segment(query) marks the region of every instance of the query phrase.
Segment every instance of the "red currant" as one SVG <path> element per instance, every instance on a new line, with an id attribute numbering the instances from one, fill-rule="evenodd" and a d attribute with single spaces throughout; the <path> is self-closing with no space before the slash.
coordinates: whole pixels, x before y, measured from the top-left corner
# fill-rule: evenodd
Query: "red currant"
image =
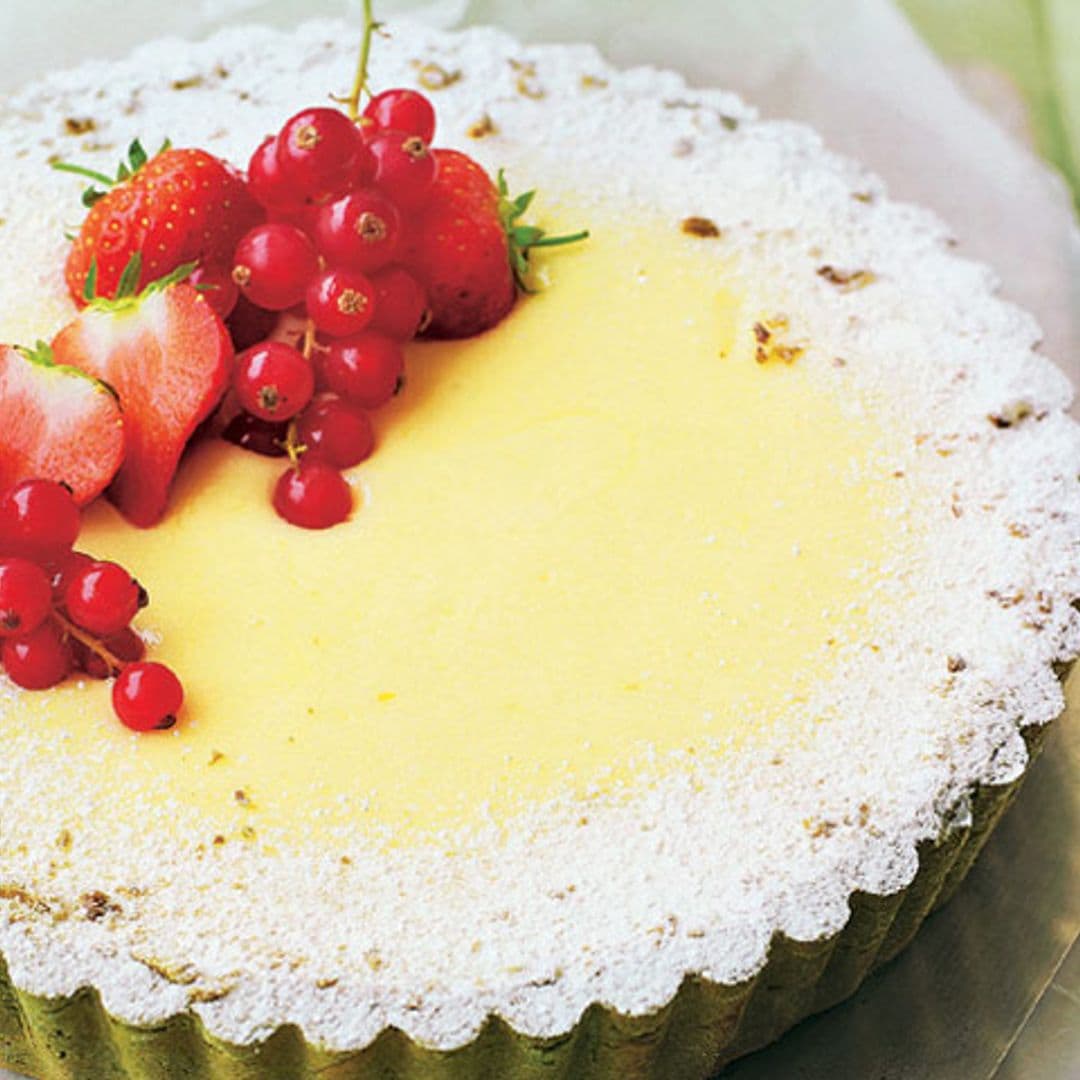
<path id="1" fill-rule="evenodd" d="M 145 644 L 135 631 L 129 627 L 105 639 L 101 643 L 105 650 L 123 664 L 138 661 L 144 658 L 146 650 Z M 119 673 L 106 658 L 83 643 L 72 638 L 69 643 L 72 651 L 74 665 L 92 678 L 99 679 L 108 678 Z"/>
<path id="2" fill-rule="evenodd" d="M 54 603 L 62 606 L 67 587 L 70 582 L 77 574 L 91 566 L 96 561 L 86 553 L 76 551 L 72 551 L 49 567 L 52 573 L 51 583 Z"/>
<path id="3" fill-rule="evenodd" d="M 78 535 L 81 523 L 79 510 L 69 489 L 61 484 L 42 479 L 28 479 L 17 484 L 0 498 L 0 551 L 39 560 L 57 559 L 70 550 Z"/>
<path id="4" fill-rule="evenodd" d="M 314 392 L 314 376 L 310 362 L 296 349 L 282 342 L 267 341 L 248 349 L 236 358 L 233 376 L 233 387 L 240 405 L 255 417 L 265 421 L 282 421 L 290 419 L 306 406 Z"/>
<path id="5" fill-rule="evenodd" d="M 425 96 L 414 90 L 402 88 L 394 88 L 382 92 L 374 96 L 364 110 L 363 115 L 379 129 L 398 130 L 418 137 L 429 144 L 433 141 L 436 122 L 435 109 Z"/>
<path id="6" fill-rule="evenodd" d="M 174 727 L 184 699 L 183 688 L 177 676 L 163 663 L 140 661 L 128 665 L 121 672 L 113 686 L 112 699 L 115 712 L 125 726 L 139 732 L 166 730 Z"/>
<path id="7" fill-rule="evenodd" d="M 49 577 L 41 567 L 29 560 L 17 557 L 0 559 L 0 637 L 6 637 L 29 634 L 38 628 L 50 613 L 52 605 L 52 589 Z"/>
<path id="8" fill-rule="evenodd" d="M 42 624 L 34 631 L 26 635 L 5 639 L 0 650 L 0 661 L 12 681 L 17 685 L 28 690 L 43 690 L 55 686 L 64 680 L 72 669 L 72 655 L 67 643 L 55 625 L 50 621 Z"/>
<path id="9" fill-rule="evenodd" d="M 78 626 L 100 637 L 116 634 L 125 629 L 137 613 L 148 601 L 145 591 L 127 570 L 115 563 L 103 561 L 96 561 L 73 574 L 65 589 L 64 606 L 69 616 Z"/>
<path id="10" fill-rule="evenodd" d="M 302 414 L 298 423 L 298 439 L 306 449 L 304 461 L 320 460 L 337 469 L 351 468 L 368 458 L 374 449 L 374 432 L 367 414 L 359 408 L 337 398 L 327 397 L 314 401 Z"/>
<path id="11" fill-rule="evenodd" d="M 428 311 L 425 291 L 415 277 L 402 267 L 394 266 L 372 276 L 371 280 L 375 290 L 375 313 L 369 328 L 397 340 L 410 341 L 423 327 Z"/>
<path id="12" fill-rule="evenodd" d="M 319 331 L 333 337 L 343 337 L 361 332 L 372 319 L 375 311 L 375 292 L 370 280 L 359 271 L 340 268 L 325 271 L 312 280 L 307 290 L 306 311 Z"/>
<path id="13" fill-rule="evenodd" d="M 353 504 L 352 491 L 340 472 L 326 463 L 316 460 L 306 462 L 302 460 L 299 467 L 290 467 L 279 479 L 274 488 L 273 503 L 276 512 L 289 523 L 308 529 L 325 529 L 344 521 L 351 515 Z"/>
<path id="14" fill-rule="evenodd" d="M 247 412 L 240 412 L 226 426 L 222 433 L 224 439 L 246 450 L 268 457 L 284 457 L 286 452 L 283 446 L 287 433 L 287 424 L 265 421 Z"/>
<path id="15" fill-rule="evenodd" d="M 375 184 L 401 207 L 407 209 L 417 209 L 424 203 L 436 178 L 437 162 L 423 138 L 398 131 L 382 131 L 372 138 L 369 145 L 376 162 Z"/>
<path id="16" fill-rule="evenodd" d="M 209 304 L 223 320 L 229 318 L 235 307 L 239 296 L 239 290 L 228 268 L 216 265 L 200 266 L 190 274 L 189 283 L 198 289 Z"/>
<path id="17" fill-rule="evenodd" d="M 277 156 L 281 175 L 296 198 L 321 200 L 327 196 L 341 194 L 355 184 L 364 182 L 374 172 L 370 154 L 357 126 L 341 111 L 330 108 L 311 108 L 301 111 L 286 122 L 277 139 Z"/>
<path id="18" fill-rule="evenodd" d="M 273 135 L 266 137 L 253 154 L 249 162 L 247 184 L 249 192 L 258 202 L 268 210 L 289 212 L 297 208 L 302 202 L 282 174 L 279 163 L 278 148 L 278 137 Z"/>
<path id="19" fill-rule="evenodd" d="M 260 307 L 275 311 L 285 310 L 301 301 L 308 284 L 318 271 L 318 257 L 307 235 L 295 226 L 279 222 L 260 225 L 249 231 L 240 241 L 235 251 L 232 277 L 246 297 Z"/>
<path id="20" fill-rule="evenodd" d="M 402 230 L 401 217 L 395 205 L 384 194 L 372 189 L 365 189 L 345 195 L 340 199 L 321 208 L 316 216 L 313 234 L 317 248 L 331 265 L 369 272 L 389 263 L 397 252 Z"/>
<path id="21" fill-rule="evenodd" d="M 384 335 L 369 331 L 355 336 L 332 341 L 323 355 L 323 374 L 329 388 L 352 403 L 373 410 L 386 403 L 393 396 L 404 373 L 404 353 L 399 343 Z"/>

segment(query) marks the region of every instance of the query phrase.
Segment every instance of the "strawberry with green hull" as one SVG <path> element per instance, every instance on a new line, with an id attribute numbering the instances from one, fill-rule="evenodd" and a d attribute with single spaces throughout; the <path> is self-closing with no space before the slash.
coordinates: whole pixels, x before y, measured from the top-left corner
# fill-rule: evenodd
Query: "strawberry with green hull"
<path id="1" fill-rule="evenodd" d="M 91 209 L 69 251 L 64 274 L 72 298 L 81 306 L 86 303 L 86 282 L 92 267 L 96 267 L 96 296 L 114 297 L 133 254 L 140 253 L 143 261 L 138 287 L 167 275 L 185 263 L 198 262 L 205 268 L 227 268 L 239 238 L 265 218 L 265 212 L 251 195 L 242 176 L 226 163 L 203 150 L 165 147 L 151 159 L 136 139 L 130 147 L 128 162 L 121 165 L 115 177 L 61 162 L 54 167 L 92 179 L 108 190 L 88 189 L 83 200 Z"/>
<path id="2" fill-rule="evenodd" d="M 120 468 L 125 450 L 120 408 L 116 397 L 106 385 L 77 368 L 57 363 L 49 346 L 40 342 L 33 350 L 0 345 L 0 411 L 4 419 L 3 439 L 0 443 L 0 491 L 32 477 L 49 479 L 67 486 L 80 506 L 90 502 L 106 488 Z"/>
<path id="3" fill-rule="evenodd" d="M 52 346 L 57 359 L 108 383 L 118 395 L 124 418 L 124 460 L 107 494 L 131 523 L 147 528 L 159 522 L 166 509 L 170 488 L 184 448 L 194 432 L 218 405 L 229 383 L 233 350 L 226 327 L 203 294 L 181 280 L 191 269 L 183 266 L 175 274 L 132 294 L 139 270 L 137 257 L 129 266 L 115 300 L 97 298 L 56 336 Z"/>
<path id="4" fill-rule="evenodd" d="M 539 228 L 518 223 L 533 201 L 534 191 L 511 200 L 501 172 L 496 184 L 477 162 L 457 150 L 439 149 L 432 151 L 439 169 L 424 210 L 414 228 L 413 241 L 401 261 L 416 273 L 426 290 L 431 317 L 424 333 L 437 338 L 466 338 L 492 328 L 511 311 L 519 289 L 530 292 L 528 254 L 534 248 L 560 246 L 586 239 L 588 232 L 550 238 Z"/>

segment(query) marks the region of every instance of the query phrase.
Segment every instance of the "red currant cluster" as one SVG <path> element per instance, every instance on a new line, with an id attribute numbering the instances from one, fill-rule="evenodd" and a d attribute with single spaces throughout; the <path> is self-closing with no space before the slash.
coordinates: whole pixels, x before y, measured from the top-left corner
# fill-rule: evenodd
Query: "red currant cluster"
<path id="1" fill-rule="evenodd" d="M 76 670 L 96 679 L 117 676 L 113 689 L 114 710 L 125 725 L 136 731 L 162 730 L 174 726 L 183 698 L 183 690 L 175 674 L 163 664 L 143 661 L 145 646 L 129 623 L 149 599 L 139 583 L 121 566 L 72 550 L 81 528 L 80 512 L 69 491 L 59 483 L 29 478 L 0 495 L 0 661 L 10 680 L 24 689 L 41 690 L 56 686 Z"/>
<path id="2" fill-rule="evenodd" d="M 228 429 L 225 437 L 257 452 L 289 453 L 293 463 L 275 488 L 274 506 L 284 519 L 307 528 L 325 528 L 344 520 L 352 510 L 352 493 L 340 472 L 367 459 L 375 445 L 368 412 L 385 404 L 397 391 L 404 377 L 404 344 L 418 333 L 428 304 L 423 287 L 407 267 L 409 216 L 419 213 L 436 179 L 437 163 L 429 148 L 435 127 L 435 111 L 423 94 L 396 88 L 373 97 L 358 123 L 334 108 L 308 108 L 296 114 L 257 148 L 249 164 L 248 189 L 268 212 L 269 221 L 250 230 L 237 244 L 230 282 L 217 300 L 242 304 L 231 329 L 245 347 L 237 358 L 233 379 L 234 396 L 243 413 Z M 246 342 L 234 323 L 260 326 L 252 307 L 268 313 L 295 312 L 306 329 L 302 341 L 267 340 L 266 324 Z"/>

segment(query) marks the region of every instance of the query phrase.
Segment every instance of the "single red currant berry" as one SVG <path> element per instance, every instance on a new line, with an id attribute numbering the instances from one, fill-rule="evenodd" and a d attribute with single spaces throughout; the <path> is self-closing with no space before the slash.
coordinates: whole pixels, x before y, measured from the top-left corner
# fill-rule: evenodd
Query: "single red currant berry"
<path id="1" fill-rule="evenodd" d="M 52 589 L 50 579 L 44 570 L 36 564 L 20 557 L 0 558 L 0 638 L 28 634 L 37 629 L 45 620 L 52 608 Z"/>
<path id="2" fill-rule="evenodd" d="M 113 686 L 112 699 L 115 712 L 123 724 L 134 731 L 143 732 L 166 730 L 175 726 L 184 698 L 183 687 L 176 675 L 164 663 L 141 661 L 129 664 L 121 672 Z"/>
<path id="3" fill-rule="evenodd" d="M 436 118 L 434 107 L 425 96 L 414 90 L 403 88 L 394 88 L 382 92 L 374 96 L 364 110 L 363 115 L 379 129 L 394 130 L 417 136 L 430 145 L 434 137 Z"/>
<path id="4" fill-rule="evenodd" d="M 369 331 L 355 336 L 332 341 L 323 355 L 322 368 L 324 377 L 330 389 L 352 403 L 368 409 L 378 408 L 393 397 L 404 374 L 404 353 L 399 343 L 384 335 Z"/>
<path id="5" fill-rule="evenodd" d="M 347 519 L 353 510 L 353 497 L 351 489 L 340 472 L 326 463 L 316 460 L 309 462 L 301 461 L 300 467 L 290 467 L 279 479 L 274 488 L 273 505 L 277 513 L 289 523 L 312 530 L 329 528 Z"/>
<path id="6" fill-rule="evenodd" d="M 275 311 L 285 310 L 301 301 L 308 284 L 318 271 L 318 257 L 308 236 L 295 226 L 283 223 L 268 223 L 251 229 L 240 241 L 236 249 L 231 273 L 233 280 L 248 299 L 260 307 Z"/>
<path id="7" fill-rule="evenodd" d="M 227 319 L 235 308 L 239 295 L 239 290 L 228 268 L 218 265 L 200 266 L 189 275 L 188 282 L 200 292 L 207 302 L 222 319 Z"/>
<path id="8" fill-rule="evenodd" d="M 370 456 L 375 444 L 373 428 L 366 412 L 338 398 L 324 397 L 313 402 L 300 416 L 297 430 L 299 441 L 305 448 L 304 461 L 322 461 L 337 469 L 353 468 Z"/>
<path id="9" fill-rule="evenodd" d="M 358 333 L 366 327 L 375 313 L 375 292 L 369 279 L 359 271 L 340 268 L 323 272 L 313 279 L 307 290 L 306 311 L 319 331 L 333 337 L 342 337 Z"/>
<path id="10" fill-rule="evenodd" d="M 401 216 L 393 202 L 380 192 L 373 189 L 366 189 L 348 194 L 320 208 L 316 217 L 313 235 L 317 249 L 331 265 L 369 272 L 389 263 L 396 255 L 402 231 Z"/>
<path id="11" fill-rule="evenodd" d="M 437 162 L 425 141 L 418 136 L 396 131 L 383 131 L 373 137 L 368 144 L 376 161 L 375 184 L 402 208 L 415 209 L 423 205 L 436 178 Z"/>
<path id="12" fill-rule="evenodd" d="M 240 412 L 226 426 L 222 433 L 222 438 L 246 450 L 268 457 L 283 457 L 287 453 L 283 446 L 287 433 L 287 423 L 265 421 L 247 412 Z"/>
<path id="13" fill-rule="evenodd" d="M 10 679 L 17 685 L 28 690 L 42 690 L 50 688 L 62 682 L 72 669 L 72 656 L 67 643 L 55 625 L 50 621 L 42 624 L 31 633 L 17 637 L 5 639 L 0 650 L 0 660 Z"/>
<path id="14" fill-rule="evenodd" d="M 305 109 L 287 121 L 277 138 L 277 153 L 280 172 L 295 195 L 302 199 L 320 200 L 329 195 L 341 194 L 355 184 L 364 182 L 373 172 L 370 154 L 358 127 L 341 111 L 325 107 Z"/>
<path id="15" fill-rule="evenodd" d="M 42 479 L 28 479 L 17 484 L 0 497 L 0 550 L 35 560 L 51 560 L 59 558 L 72 547 L 78 535 L 81 523 L 79 509 L 69 489 L 59 483 Z"/>
<path id="16" fill-rule="evenodd" d="M 127 570 L 115 563 L 103 561 L 95 561 L 72 576 L 65 590 L 64 606 L 69 616 L 78 626 L 100 637 L 105 637 L 118 633 L 128 625 L 140 609 L 148 603 L 146 592 Z"/>
<path id="17" fill-rule="evenodd" d="M 314 392 L 314 376 L 310 362 L 296 349 L 282 342 L 268 341 L 255 346 L 240 354 L 236 359 L 233 376 L 233 387 L 241 407 L 259 419 L 267 421 L 283 421 L 291 418 L 307 405 Z"/>
<path id="18" fill-rule="evenodd" d="M 83 552 L 73 551 L 61 559 L 50 565 L 52 591 L 54 604 L 62 606 L 68 585 L 75 576 L 92 565 L 96 561 L 91 556 Z"/>
<path id="19" fill-rule="evenodd" d="M 375 290 L 375 314 L 368 328 L 400 341 L 412 340 L 422 329 L 429 315 L 425 291 L 416 278 L 402 267 L 394 265 L 372 276 L 371 280 Z"/>
<path id="20" fill-rule="evenodd" d="M 297 193 L 281 172 L 278 153 L 278 137 L 273 135 L 265 138 L 251 157 L 248 168 L 247 181 L 248 190 L 255 199 L 268 210 L 290 212 L 303 203 L 303 196 Z"/>

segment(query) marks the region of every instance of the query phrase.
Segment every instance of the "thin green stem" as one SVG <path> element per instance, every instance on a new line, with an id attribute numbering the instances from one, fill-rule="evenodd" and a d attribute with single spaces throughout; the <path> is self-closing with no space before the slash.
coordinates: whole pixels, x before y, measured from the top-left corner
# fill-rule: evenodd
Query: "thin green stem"
<path id="1" fill-rule="evenodd" d="M 94 170 L 84 167 L 64 162 L 54 162 L 50 165 L 54 170 L 84 177 L 103 184 L 107 187 L 112 187 L 116 182 L 115 178 Z"/>
<path id="2" fill-rule="evenodd" d="M 364 16 L 364 27 L 360 55 L 352 91 L 347 101 L 347 109 L 350 119 L 355 122 L 359 119 L 361 99 L 364 93 L 371 94 L 368 84 L 368 66 L 373 35 L 378 26 L 373 16 L 373 0 L 363 0 Z"/>

